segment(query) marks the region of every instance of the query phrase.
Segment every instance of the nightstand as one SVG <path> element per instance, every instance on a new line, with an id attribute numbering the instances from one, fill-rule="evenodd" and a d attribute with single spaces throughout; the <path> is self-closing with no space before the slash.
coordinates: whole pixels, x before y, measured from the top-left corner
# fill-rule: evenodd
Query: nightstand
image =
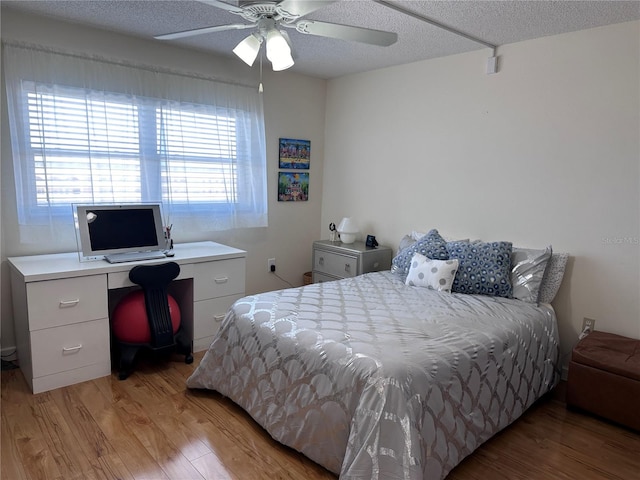
<path id="1" fill-rule="evenodd" d="M 313 243 L 313 283 L 329 281 L 352 277 L 366 273 L 377 271 L 387 270 L 391 268 L 392 251 L 390 247 L 380 246 L 373 248 L 367 247 L 364 242 L 356 242 L 348 244 L 326 240 L 320 240 Z"/>

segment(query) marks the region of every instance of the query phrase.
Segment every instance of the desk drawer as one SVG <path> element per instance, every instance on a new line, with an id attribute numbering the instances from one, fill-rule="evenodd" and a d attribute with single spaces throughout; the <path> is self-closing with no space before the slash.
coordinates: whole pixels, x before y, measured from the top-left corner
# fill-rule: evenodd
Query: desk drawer
<path id="1" fill-rule="evenodd" d="M 94 275 L 92 276 L 78 277 L 29 283 L 26 285 L 27 297 L 27 306 L 29 318 L 29 330 L 33 331 L 57 326 L 65 325 L 108 317 L 107 284 L 106 275 Z"/>
<path id="2" fill-rule="evenodd" d="M 245 258 L 236 258 L 195 264 L 194 289 L 194 301 L 209 299 L 237 294 L 244 294 L 245 284 Z"/>
<path id="3" fill-rule="evenodd" d="M 212 299 L 194 302 L 194 339 L 212 336 L 216 334 L 224 317 L 231 306 L 234 302 L 243 297 L 243 294 L 239 294 Z"/>
<path id="4" fill-rule="evenodd" d="M 358 271 L 358 259 L 359 258 L 316 249 L 314 256 L 314 263 L 313 270 L 319 273 L 323 273 L 337 277 L 343 278 L 356 276 Z"/>
<path id="5" fill-rule="evenodd" d="M 129 280 L 129 274 L 130 270 L 125 271 L 113 272 L 108 273 L 108 286 L 109 290 L 137 285 Z M 180 265 L 180 273 L 173 281 L 189 278 L 193 278 L 193 264 Z"/>
<path id="6" fill-rule="evenodd" d="M 31 333 L 33 376 L 35 378 L 84 367 L 88 365 L 99 364 L 110 365 L 109 340 L 109 322 L 107 318 L 87 322 L 44 329 Z"/>

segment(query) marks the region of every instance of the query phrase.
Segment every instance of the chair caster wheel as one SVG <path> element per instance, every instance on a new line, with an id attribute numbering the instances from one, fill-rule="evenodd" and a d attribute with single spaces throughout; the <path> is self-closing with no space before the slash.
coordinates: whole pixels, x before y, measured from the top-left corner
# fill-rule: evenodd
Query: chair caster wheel
<path id="1" fill-rule="evenodd" d="M 192 355 L 187 355 L 185 358 L 185 363 L 188 364 L 192 364 L 194 359 Z"/>

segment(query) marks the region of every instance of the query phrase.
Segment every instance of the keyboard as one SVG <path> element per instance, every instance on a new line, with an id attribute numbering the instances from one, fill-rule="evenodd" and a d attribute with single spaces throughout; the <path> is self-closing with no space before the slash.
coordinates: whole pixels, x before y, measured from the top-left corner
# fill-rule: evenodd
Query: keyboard
<path id="1" fill-rule="evenodd" d="M 161 251 L 143 251 L 139 252 L 130 252 L 120 253 L 105 255 L 105 260 L 110 263 L 118 263 L 139 261 L 155 259 L 165 258 L 165 254 Z"/>

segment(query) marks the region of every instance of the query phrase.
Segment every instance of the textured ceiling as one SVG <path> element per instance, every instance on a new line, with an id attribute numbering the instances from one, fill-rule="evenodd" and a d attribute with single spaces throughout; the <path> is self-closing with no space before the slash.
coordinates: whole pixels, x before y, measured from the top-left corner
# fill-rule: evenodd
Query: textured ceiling
<path id="1" fill-rule="evenodd" d="M 287 29 L 292 41 L 295 64 L 291 71 L 322 78 L 332 78 L 373 69 L 482 49 L 487 47 L 443 30 L 417 19 L 368 0 L 340 0 L 305 16 L 310 19 L 397 32 L 399 41 L 390 47 L 381 47 L 303 34 Z M 393 1 L 399 6 L 497 46 L 540 37 L 640 19 L 640 1 Z M 243 19 L 226 11 L 197 1 L 181 0 L 170 1 L 102 0 L 68 1 L 18 1 L 2 0 L 2 7 L 46 16 L 152 40 L 157 35 L 196 28 L 233 23 L 246 23 Z M 220 55 L 233 56 L 231 49 L 252 31 L 250 29 L 212 33 L 170 41 L 173 45 L 213 52 Z M 224 0 L 231 4 L 238 4 L 237 0 Z"/>

